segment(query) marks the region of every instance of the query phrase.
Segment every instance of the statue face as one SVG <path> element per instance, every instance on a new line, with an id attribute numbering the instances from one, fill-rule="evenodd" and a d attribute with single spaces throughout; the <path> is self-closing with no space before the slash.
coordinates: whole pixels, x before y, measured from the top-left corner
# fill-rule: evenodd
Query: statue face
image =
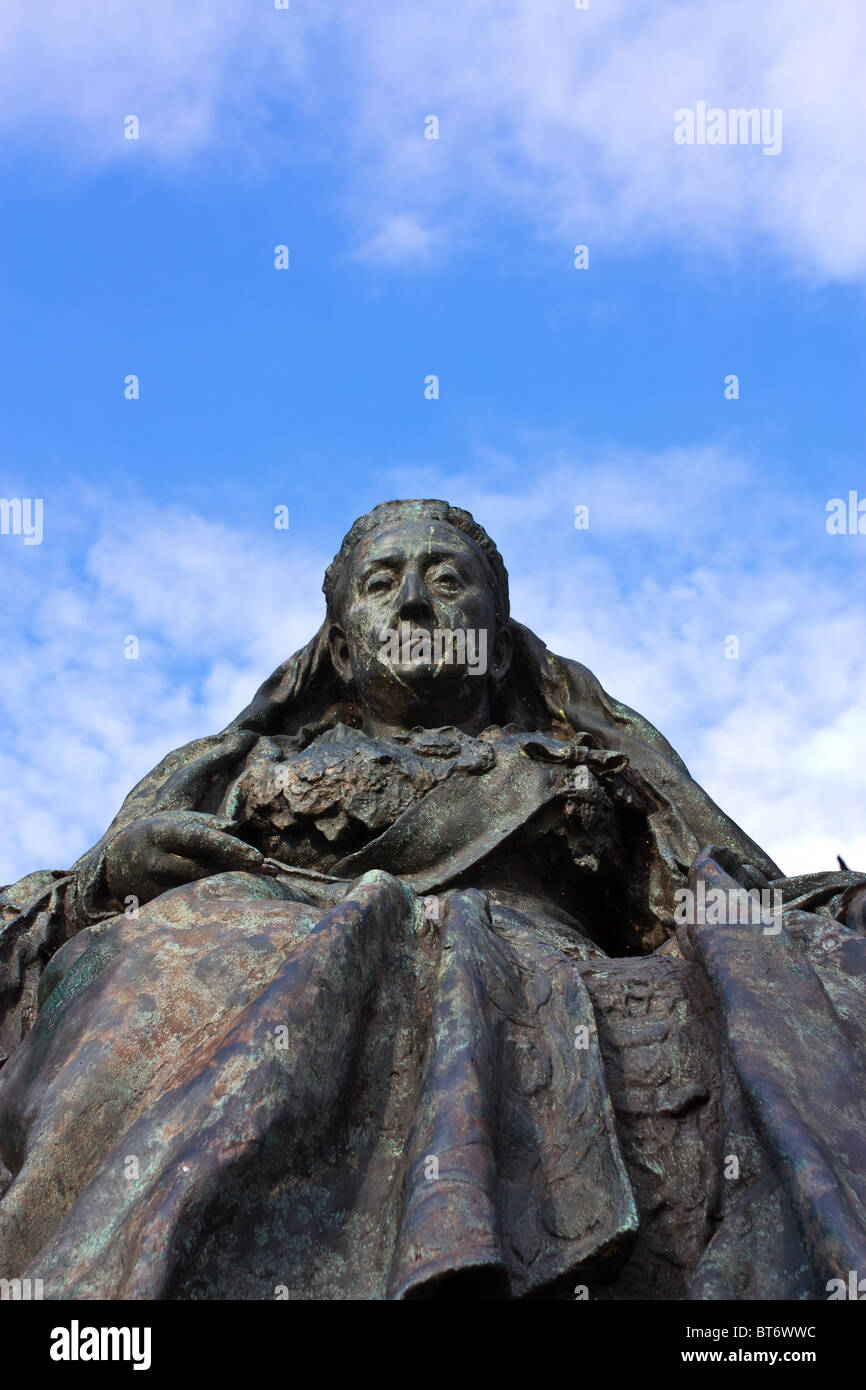
<path id="1" fill-rule="evenodd" d="M 469 539 L 447 523 L 419 520 L 381 528 L 361 542 L 352 556 L 341 586 L 341 620 L 331 631 L 331 657 L 342 680 L 353 683 L 365 711 L 374 722 L 400 726 L 477 725 L 488 710 L 490 680 L 504 676 L 510 656 L 510 634 L 497 626 L 493 586 L 484 557 Z"/>

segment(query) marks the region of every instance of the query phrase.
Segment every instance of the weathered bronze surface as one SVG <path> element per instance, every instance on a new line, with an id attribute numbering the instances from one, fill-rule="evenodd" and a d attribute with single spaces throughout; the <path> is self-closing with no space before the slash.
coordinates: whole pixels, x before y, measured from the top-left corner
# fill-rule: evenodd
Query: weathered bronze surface
<path id="1" fill-rule="evenodd" d="M 829 1282 L 866 1268 L 866 875 L 845 869 L 790 879 L 705 795 L 665 739 L 641 716 L 608 696 L 584 666 L 554 656 L 509 614 L 507 575 L 493 543 L 468 514 L 439 501 L 388 502 L 354 525 L 326 577 L 327 618 L 311 643 L 277 670 L 228 729 L 173 752 L 132 791 L 103 839 L 67 872 L 34 874 L 0 893 L 0 1276 L 41 1278 L 47 1298 L 572 1298 L 637 1299 L 826 1299 Z M 387 655 L 384 635 L 467 634 L 443 660 Z M 740 921 L 729 904 L 764 889 L 779 893 L 779 920 Z M 726 906 L 676 922 L 682 890 Z"/>

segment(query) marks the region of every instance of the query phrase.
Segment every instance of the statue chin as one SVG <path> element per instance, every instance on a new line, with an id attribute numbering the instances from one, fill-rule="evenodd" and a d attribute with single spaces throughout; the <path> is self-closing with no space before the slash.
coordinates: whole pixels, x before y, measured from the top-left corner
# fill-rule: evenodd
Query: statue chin
<path id="1" fill-rule="evenodd" d="M 395 663 L 384 657 L 376 674 L 376 684 L 360 691 L 363 704 L 372 712 L 392 725 L 402 725 L 408 729 L 429 718 L 435 724 L 451 724 L 464 720 L 473 709 L 482 705 L 486 691 L 486 681 L 474 674 L 466 664 L 453 662 L 436 663 L 426 660 Z"/>
<path id="2" fill-rule="evenodd" d="M 419 690 L 428 690 L 432 693 L 445 681 L 450 687 L 461 685 L 469 680 L 472 674 L 466 666 L 448 662 L 436 663 L 425 661 L 421 661 L 390 666 L 391 679 L 404 686 L 408 685 Z"/>

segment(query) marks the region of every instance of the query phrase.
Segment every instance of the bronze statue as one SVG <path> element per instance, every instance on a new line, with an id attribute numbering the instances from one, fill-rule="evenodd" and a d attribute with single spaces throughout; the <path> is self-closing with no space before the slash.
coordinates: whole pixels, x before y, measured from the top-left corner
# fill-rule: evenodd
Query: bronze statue
<path id="1" fill-rule="evenodd" d="M 509 613 L 507 574 L 495 545 L 468 513 L 439 501 L 387 502 L 355 523 L 326 575 L 327 618 L 311 642 L 277 670 L 227 730 L 174 751 L 132 791 L 103 839 L 68 872 L 33 874 L 0 894 L 0 1194 L 0 1276 L 40 1278 L 49 1298 L 827 1298 L 833 1281 L 866 1269 L 866 875 L 845 870 L 789 879 L 706 795 L 662 736 L 643 717 L 609 697 L 586 668 L 555 656 Z M 758 917 L 731 909 L 761 901 Z"/>

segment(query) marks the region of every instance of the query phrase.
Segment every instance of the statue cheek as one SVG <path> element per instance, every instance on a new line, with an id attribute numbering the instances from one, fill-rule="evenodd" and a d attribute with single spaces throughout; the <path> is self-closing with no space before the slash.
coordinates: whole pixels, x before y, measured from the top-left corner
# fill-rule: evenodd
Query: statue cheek
<path id="1" fill-rule="evenodd" d="M 477 630 L 486 622 L 486 606 L 475 598 L 465 596 L 455 601 L 438 602 L 434 607 L 437 618 L 437 625 L 455 630 Z"/>

